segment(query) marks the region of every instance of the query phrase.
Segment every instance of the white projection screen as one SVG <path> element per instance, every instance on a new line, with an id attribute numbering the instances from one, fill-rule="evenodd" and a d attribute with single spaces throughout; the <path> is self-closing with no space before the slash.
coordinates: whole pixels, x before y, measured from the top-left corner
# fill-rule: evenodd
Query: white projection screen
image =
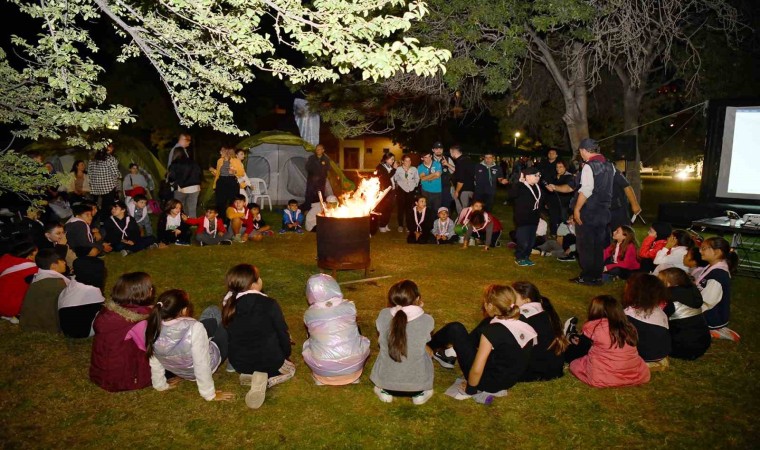
<path id="1" fill-rule="evenodd" d="M 731 198 L 760 201 L 760 181 L 758 177 L 757 165 L 760 160 L 760 106 L 740 107 L 726 106 L 720 161 L 716 186 L 715 196 L 721 198 Z"/>

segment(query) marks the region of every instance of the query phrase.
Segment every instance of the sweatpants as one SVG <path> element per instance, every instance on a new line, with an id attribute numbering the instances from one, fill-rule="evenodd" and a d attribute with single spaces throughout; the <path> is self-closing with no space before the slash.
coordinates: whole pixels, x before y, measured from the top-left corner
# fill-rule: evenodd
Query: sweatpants
<path id="1" fill-rule="evenodd" d="M 460 191 L 459 197 L 454 199 L 457 211 L 457 214 L 461 213 L 462 209 L 470 206 L 474 195 L 474 191 Z"/>
<path id="2" fill-rule="evenodd" d="M 205 245 L 217 245 L 221 242 L 225 240 L 230 240 L 232 237 L 232 232 L 228 229 L 226 233 L 224 234 L 217 233 L 215 236 L 206 232 L 198 233 L 195 236 L 197 241 Z"/>

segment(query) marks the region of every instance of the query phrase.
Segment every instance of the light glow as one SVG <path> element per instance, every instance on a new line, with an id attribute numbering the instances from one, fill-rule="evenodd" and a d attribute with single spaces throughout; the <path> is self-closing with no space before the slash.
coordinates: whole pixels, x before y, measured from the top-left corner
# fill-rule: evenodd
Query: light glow
<path id="1" fill-rule="evenodd" d="M 391 188 L 391 186 L 384 190 L 380 190 L 380 182 L 378 178 L 363 178 L 355 191 L 345 193 L 340 196 L 337 207 L 332 208 L 328 207 L 324 209 L 323 215 L 327 217 L 344 218 L 348 218 L 369 216 L 373 210 Z"/>

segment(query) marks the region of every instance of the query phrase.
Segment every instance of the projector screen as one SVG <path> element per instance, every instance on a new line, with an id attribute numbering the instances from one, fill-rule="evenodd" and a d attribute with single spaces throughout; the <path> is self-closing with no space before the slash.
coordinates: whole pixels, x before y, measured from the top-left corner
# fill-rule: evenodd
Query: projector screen
<path id="1" fill-rule="evenodd" d="M 722 198 L 733 198 L 751 200 L 760 200 L 760 181 L 756 164 L 760 163 L 760 110 L 760 106 L 744 107 L 736 107 L 730 106 L 726 108 L 721 152 L 715 196 Z"/>

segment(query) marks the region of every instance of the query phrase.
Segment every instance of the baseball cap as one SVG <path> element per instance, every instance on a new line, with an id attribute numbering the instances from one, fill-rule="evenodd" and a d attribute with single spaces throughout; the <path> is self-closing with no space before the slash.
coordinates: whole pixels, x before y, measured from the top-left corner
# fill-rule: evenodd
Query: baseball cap
<path id="1" fill-rule="evenodd" d="M 439 213 L 443 211 L 444 211 L 448 213 L 448 211 L 449 211 L 447 207 L 439 207 L 438 211 L 437 212 Z"/>
<path id="2" fill-rule="evenodd" d="M 598 152 L 599 146 L 596 140 L 590 138 L 586 138 L 581 141 L 579 145 L 579 149 L 585 149 L 592 152 Z"/>
<path id="3" fill-rule="evenodd" d="M 434 142 L 431 148 L 443 148 L 443 146 L 441 142 L 439 141 L 435 141 L 437 142 Z"/>

